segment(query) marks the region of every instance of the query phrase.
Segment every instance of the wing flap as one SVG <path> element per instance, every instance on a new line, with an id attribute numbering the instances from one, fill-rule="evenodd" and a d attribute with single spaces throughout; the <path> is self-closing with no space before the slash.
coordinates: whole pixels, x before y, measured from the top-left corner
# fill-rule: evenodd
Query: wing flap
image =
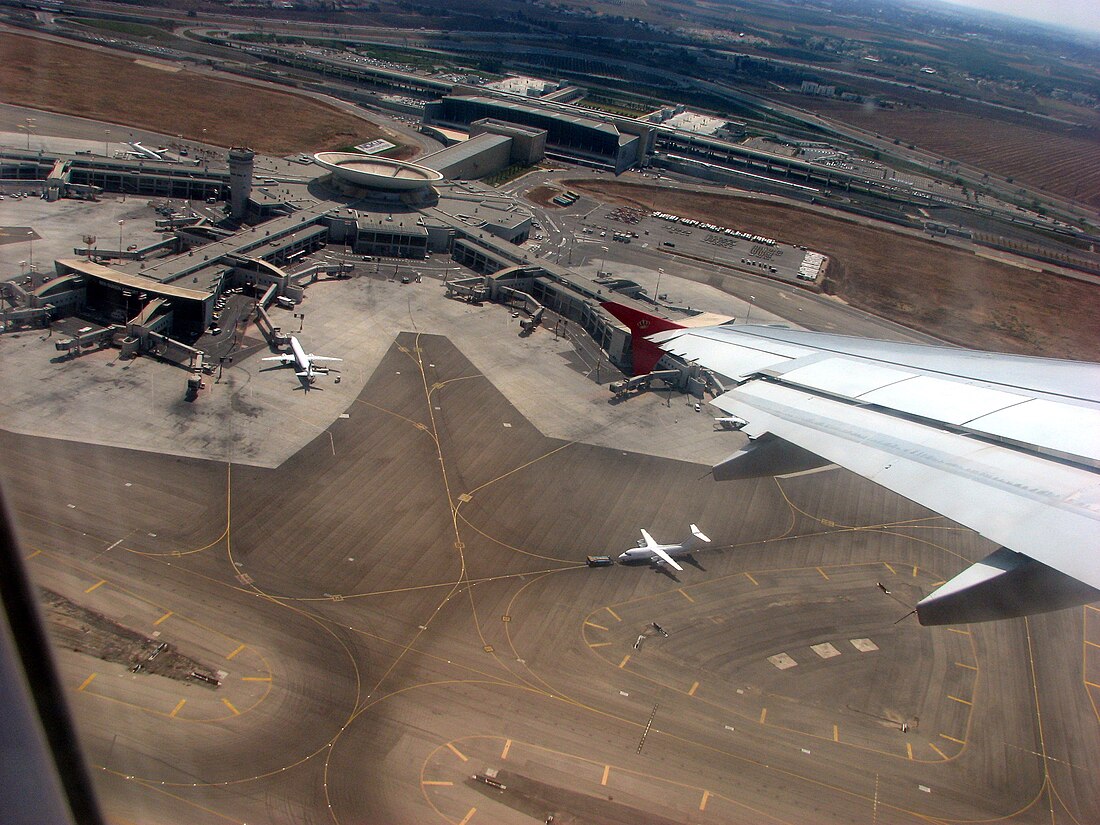
<path id="1" fill-rule="evenodd" d="M 727 413 L 738 415 L 751 421 L 744 431 L 754 438 L 768 432 L 825 458 L 972 529 L 997 544 L 1009 548 L 1100 589 L 1100 569 L 1090 552 L 1081 552 L 1100 532 L 1100 480 L 1096 473 L 887 414 L 771 383 L 752 381 L 716 398 L 713 403 Z"/>

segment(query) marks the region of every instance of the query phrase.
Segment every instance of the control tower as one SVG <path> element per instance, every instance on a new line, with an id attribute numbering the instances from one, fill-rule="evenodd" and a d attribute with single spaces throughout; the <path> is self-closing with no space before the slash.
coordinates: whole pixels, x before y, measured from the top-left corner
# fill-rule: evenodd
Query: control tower
<path id="1" fill-rule="evenodd" d="M 231 217 L 238 221 L 243 220 L 247 212 L 248 202 L 251 192 L 253 168 L 254 152 L 247 148 L 240 148 L 236 147 L 230 149 L 228 158 L 230 174 Z"/>

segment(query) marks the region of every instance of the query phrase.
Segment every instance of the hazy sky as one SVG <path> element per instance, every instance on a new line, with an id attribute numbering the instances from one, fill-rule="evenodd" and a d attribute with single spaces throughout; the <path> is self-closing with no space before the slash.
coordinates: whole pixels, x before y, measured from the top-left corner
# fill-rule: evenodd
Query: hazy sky
<path id="1" fill-rule="evenodd" d="M 999 12 L 1005 14 L 1088 31 L 1100 34 L 1100 0 L 945 0 L 951 4 Z"/>

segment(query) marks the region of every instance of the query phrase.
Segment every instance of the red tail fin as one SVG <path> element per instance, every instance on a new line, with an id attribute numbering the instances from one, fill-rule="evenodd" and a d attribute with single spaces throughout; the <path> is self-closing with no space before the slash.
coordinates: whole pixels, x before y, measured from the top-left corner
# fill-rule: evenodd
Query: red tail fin
<path id="1" fill-rule="evenodd" d="M 619 320 L 628 326 L 632 333 L 633 371 L 636 376 L 649 373 L 660 359 L 664 353 L 657 345 L 647 340 L 646 336 L 665 331 L 684 328 L 679 324 L 615 302 L 605 302 L 600 305 Z"/>

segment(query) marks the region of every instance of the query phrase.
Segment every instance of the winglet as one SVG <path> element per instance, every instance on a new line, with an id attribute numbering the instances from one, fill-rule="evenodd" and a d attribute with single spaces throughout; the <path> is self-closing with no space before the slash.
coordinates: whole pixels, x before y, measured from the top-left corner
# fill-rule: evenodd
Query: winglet
<path id="1" fill-rule="evenodd" d="M 601 302 L 601 306 L 630 329 L 632 336 L 633 362 L 633 375 L 641 375 L 649 373 L 664 354 L 657 345 L 647 340 L 646 336 L 669 330 L 682 329 L 683 326 L 672 321 L 614 302 Z"/>

